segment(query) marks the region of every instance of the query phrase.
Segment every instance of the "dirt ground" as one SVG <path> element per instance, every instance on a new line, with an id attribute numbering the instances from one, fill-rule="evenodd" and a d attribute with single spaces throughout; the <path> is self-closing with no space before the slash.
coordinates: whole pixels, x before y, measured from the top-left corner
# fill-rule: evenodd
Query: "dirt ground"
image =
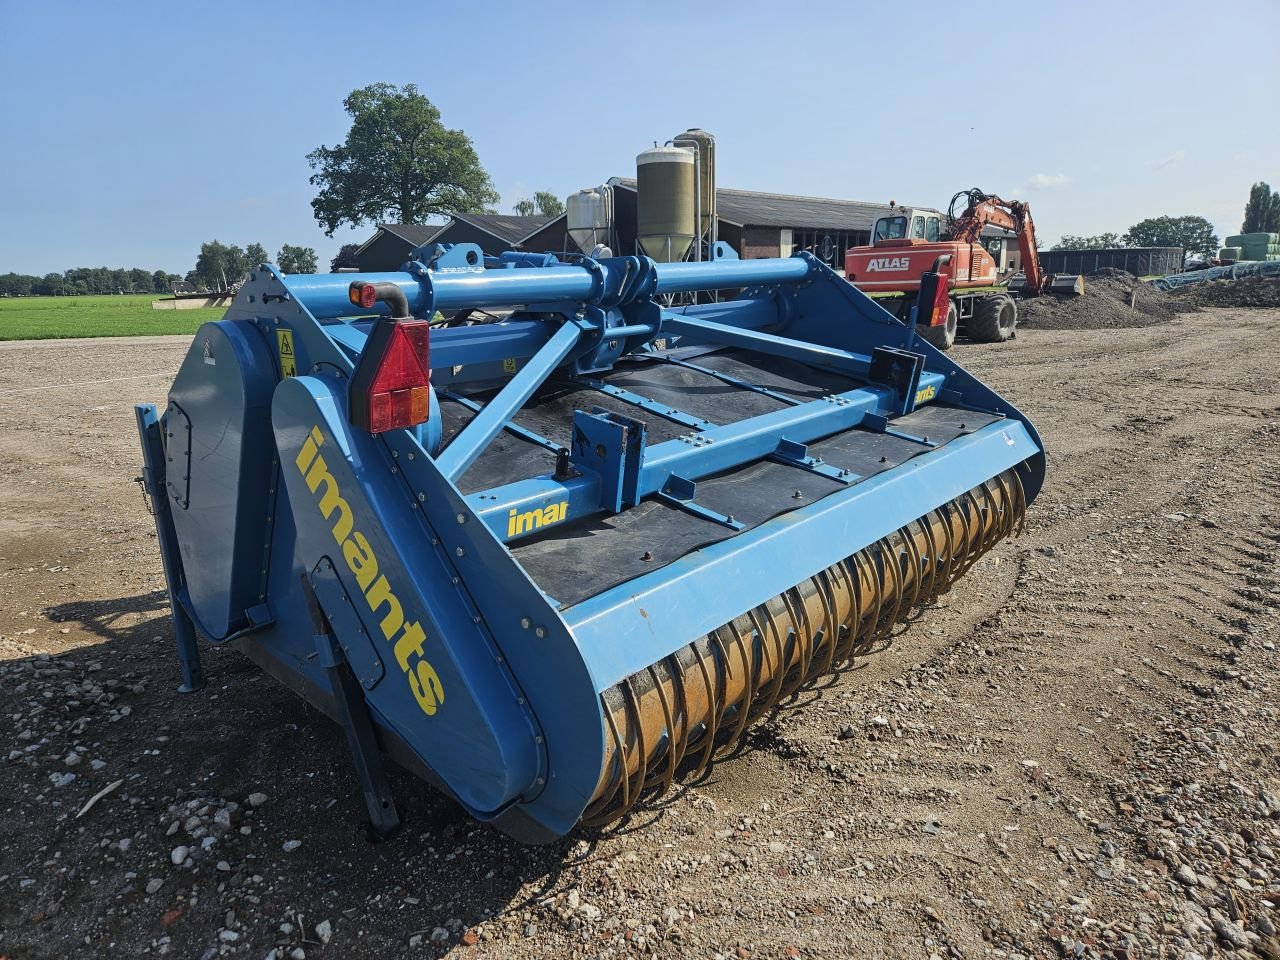
<path id="1" fill-rule="evenodd" d="M 188 341 L 178 338 L 0 344 L 0 957 L 382 958 L 399 956 L 801 958 L 1280 957 L 1280 657 L 1280 310 L 1202 310 L 1145 328 L 1055 331 L 1026 327 L 1007 345 L 957 345 L 955 356 L 1032 416 L 1051 451 L 1047 487 L 1030 509 L 1027 534 L 994 550 L 949 594 L 881 649 L 757 727 L 744 751 L 615 830 L 530 849 L 470 820 L 453 804 L 401 773 L 393 780 L 407 829 L 389 844 L 366 843 L 357 791 L 338 729 L 230 650 L 205 648 L 208 689 L 181 696 L 153 527 L 133 478 L 140 471 L 130 403 L 162 400 Z M 119 784 L 80 815 L 89 798 Z"/>

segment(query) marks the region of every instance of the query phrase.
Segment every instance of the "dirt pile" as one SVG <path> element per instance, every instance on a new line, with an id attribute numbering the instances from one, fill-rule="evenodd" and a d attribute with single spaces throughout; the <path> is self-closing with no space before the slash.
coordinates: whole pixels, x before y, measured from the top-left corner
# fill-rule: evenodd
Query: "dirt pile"
<path id="1" fill-rule="evenodd" d="M 1037 329 L 1087 329 L 1143 327 L 1166 322 L 1183 312 L 1196 309 L 1195 305 L 1183 299 L 1175 298 L 1140 281 L 1134 275 L 1121 270 L 1106 268 L 1086 276 L 1085 295 L 1081 297 L 1065 297 L 1049 294 L 1020 301 L 1018 307 L 1019 323 Z"/>
<path id="2" fill-rule="evenodd" d="M 1269 308 L 1280 307 L 1280 277 L 1248 277 L 1240 280 L 1221 280 L 1189 285 L 1175 290 L 1171 295 L 1183 302 L 1201 306 Z"/>

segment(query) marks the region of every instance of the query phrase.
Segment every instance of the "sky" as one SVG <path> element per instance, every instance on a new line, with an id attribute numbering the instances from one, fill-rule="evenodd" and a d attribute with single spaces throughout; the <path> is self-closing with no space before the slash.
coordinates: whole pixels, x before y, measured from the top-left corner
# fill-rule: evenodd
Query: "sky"
<path id="1" fill-rule="evenodd" d="M 691 126 L 716 135 L 720 187 L 944 207 L 954 192 L 974 186 L 1031 204 L 1043 244 L 1066 234 L 1120 233 L 1146 216 L 1200 214 L 1215 223 L 1220 239 L 1239 230 L 1250 184 L 1261 179 L 1280 187 L 1280 122 L 1265 96 L 1280 87 L 1280 1 L 1236 0 L 1227 15 L 1197 2 L 917 3 L 593 3 L 293 3 L 0 0 L 0 271 L 42 274 L 77 266 L 139 267 L 186 273 L 204 241 L 314 246 L 325 265 L 341 244 L 371 237 L 372 223 L 326 236 L 312 215 L 307 152 L 342 141 L 350 124 L 341 103 L 349 91 L 373 82 L 414 83 L 440 109 L 445 125 L 467 132 L 501 196 L 500 213 L 539 189 L 562 196 L 617 176 L 633 176 L 635 154 Z"/>

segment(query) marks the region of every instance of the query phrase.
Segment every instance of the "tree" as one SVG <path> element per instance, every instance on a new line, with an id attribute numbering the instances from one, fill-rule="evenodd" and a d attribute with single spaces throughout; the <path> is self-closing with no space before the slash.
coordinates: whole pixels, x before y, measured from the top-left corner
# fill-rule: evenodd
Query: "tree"
<path id="1" fill-rule="evenodd" d="M 550 218 L 558 217 L 565 212 L 564 205 L 556 195 L 545 191 L 537 191 L 534 195 L 534 201 L 539 215 Z"/>
<path id="2" fill-rule="evenodd" d="M 1275 233 L 1280 231 L 1280 192 L 1273 191 L 1266 182 L 1258 182 L 1253 185 L 1245 209 L 1245 215 L 1241 230 L 1242 234 L 1262 232 Z"/>
<path id="3" fill-rule="evenodd" d="M 335 273 L 344 268 L 358 268 L 357 252 L 360 246 L 352 242 L 343 245 L 331 261 L 330 265 L 331 271 Z"/>
<path id="4" fill-rule="evenodd" d="M 378 83 L 353 91 L 343 102 L 352 124 L 344 142 L 332 148 L 322 145 L 306 156 L 314 173 L 309 182 L 320 189 L 312 204 L 314 215 L 330 238 L 341 224 L 359 225 L 393 218 L 402 223 L 421 223 L 432 216 L 460 212 L 478 212 L 499 199 L 466 133 L 444 127 L 438 110 L 412 83 L 398 89 L 392 84 Z"/>
<path id="5" fill-rule="evenodd" d="M 277 254 L 276 265 L 283 274 L 313 274 L 317 272 L 317 255 L 314 249 L 307 247 L 293 246 L 285 243 Z"/>
<path id="6" fill-rule="evenodd" d="M 265 247 L 258 243 L 250 243 L 245 250 L 245 255 L 250 265 L 251 270 L 263 264 L 271 262 L 270 257 Z"/>
<path id="7" fill-rule="evenodd" d="M 227 289 L 245 276 L 251 268 L 250 261 L 244 250 L 237 246 L 227 246 L 216 240 L 202 244 L 195 268 L 196 284 L 207 289 L 220 290 Z"/>
<path id="8" fill-rule="evenodd" d="M 513 211 L 516 216 L 530 216 L 534 215 L 536 208 L 534 201 L 527 199 L 522 199 L 513 204 Z"/>
<path id="9" fill-rule="evenodd" d="M 1183 248 L 1186 253 L 1214 254 L 1220 245 L 1212 224 L 1205 218 L 1193 215 L 1185 215 L 1180 217 L 1164 216 L 1144 220 L 1132 226 L 1122 238 L 1124 245 L 1135 247 L 1178 246 Z"/>
<path id="10" fill-rule="evenodd" d="M 170 277 L 164 270 L 156 270 L 152 276 L 151 291 L 154 293 L 168 293 L 170 289 L 169 283 Z"/>
<path id="11" fill-rule="evenodd" d="M 1051 248 L 1055 250 L 1081 250 L 1112 249 L 1122 246 L 1120 237 L 1114 233 L 1105 233 L 1095 236 L 1083 236 L 1065 235 Z"/>

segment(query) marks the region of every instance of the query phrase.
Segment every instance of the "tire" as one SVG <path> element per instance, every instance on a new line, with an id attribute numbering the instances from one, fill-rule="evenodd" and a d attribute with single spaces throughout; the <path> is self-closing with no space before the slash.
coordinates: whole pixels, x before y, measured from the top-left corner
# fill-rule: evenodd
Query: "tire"
<path id="1" fill-rule="evenodd" d="M 975 308 L 973 316 L 969 321 L 967 327 L 969 335 L 976 341 L 994 343 L 1007 341 L 1016 335 L 1017 315 L 1017 307 L 1012 298 L 1001 295 L 982 298 Z"/>
<path id="2" fill-rule="evenodd" d="M 917 333 L 927 342 L 939 350 L 944 352 L 949 351 L 955 342 L 958 323 L 958 312 L 955 302 L 950 302 L 945 323 L 940 325 L 932 326 L 917 326 Z"/>

